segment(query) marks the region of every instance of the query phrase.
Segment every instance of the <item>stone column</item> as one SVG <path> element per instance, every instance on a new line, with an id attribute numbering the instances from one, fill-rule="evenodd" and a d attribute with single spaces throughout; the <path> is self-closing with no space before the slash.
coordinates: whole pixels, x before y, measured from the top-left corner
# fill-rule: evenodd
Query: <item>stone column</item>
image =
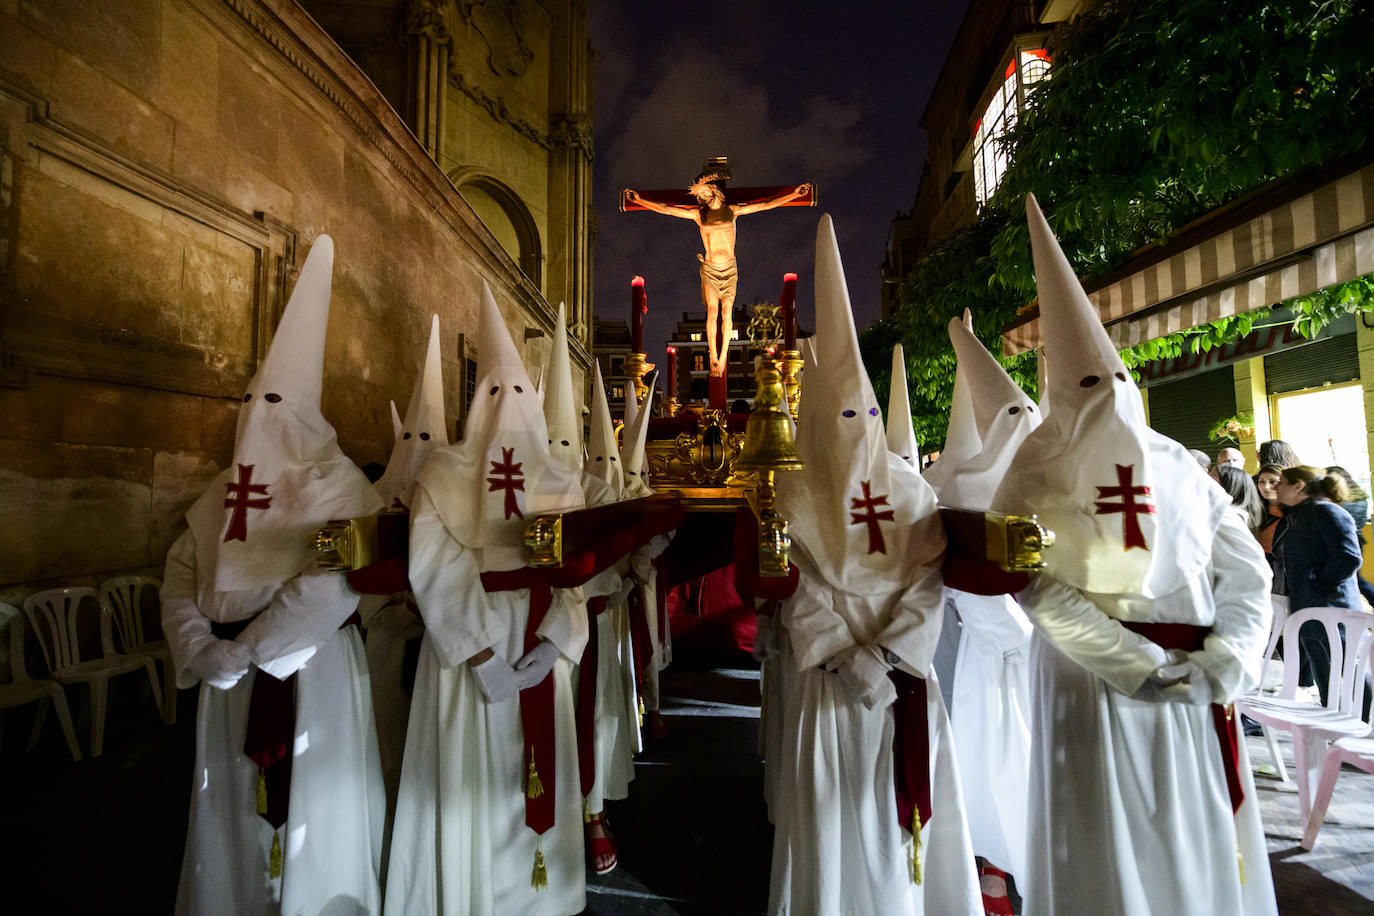
<path id="1" fill-rule="evenodd" d="M 1365 414 L 1365 420 L 1368 442 L 1371 450 L 1369 455 L 1374 456 L 1374 328 L 1367 327 L 1366 320 L 1374 320 L 1369 312 L 1355 314 L 1356 341 Z"/>
<path id="2" fill-rule="evenodd" d="M 591 252 L 590 237 L 592 141 L 590 107 L 590 77 L 585 0 L 567 0 L 553 13 L 556 24 L 553 33 L 549 96 L 550 117 L 548 263 L 545 290 L 549 302 L 566 301 L 570 330 L 590 350 L 591 340 Z"/>
<path id="3" fill-rule="evenodd" d="M 449 4 L 443 0 L 410 0 L 403 27 L 409 43 L 408 117 L 411 128 L 431 158 L 441 161 L 444 144 L 446 112 L 445 102 L 449 56 L 452 40 L 447 24 L 445 12 Z"/>
<path id="4" fill-rule="evenodd" d="M 1259 443 L 1272 439 L 1264 361 L 1263 356 L 1233 363 L 1233 373 L 1236 407 L 1237 413 L 1251 412 L 1255 419 L 1253 436 L 1240 440 L 1238 446 L 1246 458 L 1246 471 L 1252 475 L 1258 472 L 1257 448 Z"/>

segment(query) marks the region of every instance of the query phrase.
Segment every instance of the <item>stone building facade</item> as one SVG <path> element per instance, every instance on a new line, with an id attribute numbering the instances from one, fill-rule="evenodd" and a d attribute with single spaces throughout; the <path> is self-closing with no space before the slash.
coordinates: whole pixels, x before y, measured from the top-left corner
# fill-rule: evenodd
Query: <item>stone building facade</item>
<path id="1" fill-rule="evenodd" d="M 346 5 L 359 18 L 352 32 L 326 14 L 335 5 L 287 0 L 145 0 L 122 2 L 7 0 L 0 5 L 0 298 L 0 600 L 15 602 L 39 587 L 90 583 L 121 572 L 158 571 L 189 503 L 231 455 L 239 397 L 265 351 L 300 264 L 318 234 L 331 234 L 337 246 L 322 409 L 355 462 L 386 461 L 392 443 L 388 399 L 405 409 L 433 314 L 440 316 L 448 413 L 455 436 L 471 389 L 478 296 L 484 279 L 491 287 L 529 367 L 546 362 L 557 301 L 566 300 L 575 322 L 574 373 L 583 379 L 589 368 L 589 109 L 584 3 L 574 0 L 518 0 L 509 3 L 363 2 Z M 387 23 L 367 40 L 369 22 Z"/>

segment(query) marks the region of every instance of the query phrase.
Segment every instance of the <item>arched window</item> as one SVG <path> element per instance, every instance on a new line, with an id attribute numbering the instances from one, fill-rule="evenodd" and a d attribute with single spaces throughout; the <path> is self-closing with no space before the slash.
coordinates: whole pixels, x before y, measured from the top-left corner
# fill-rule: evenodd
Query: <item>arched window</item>
<path id="1" fill-rule="evenodd" d="M 1049 77 L 1050 59 L 1044 48 L 1018 48 L 1007 63 L 995 90 L 975 128 L 973 143 L 973 167 L 976 199 L 980 205 L 986 203 L 998 185 L 1009 164 L 1008 156 L 1001 139 L 1015 123 L 1026 102 L 1027 90 Z"/>
<path id="2" fill-rule="evenodd" d="M 475 176 L 455 182 L 459 191 L 503 248 L 536 286 L 542 288 L 542 251 L 537 228 L 525 205 L 509 188 L 489 177 Z"/>

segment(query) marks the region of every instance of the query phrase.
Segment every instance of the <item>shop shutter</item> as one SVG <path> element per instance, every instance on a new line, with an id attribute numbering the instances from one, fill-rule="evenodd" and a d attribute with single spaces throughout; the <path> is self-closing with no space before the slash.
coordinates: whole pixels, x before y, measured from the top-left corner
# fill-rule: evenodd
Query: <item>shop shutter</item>
<path id="1" fill-rule="evenodd" d="M 1212 457 L 1229 443 L 1219 443 L 1208 439 L 1208 432 L 1217 420 L 1234 415 L 1236 407 L 1233 371 L 1229 367 L 1152 387 L 1148 391 L 1150 424 L 1156 431 L 1177 441 L 1186 447 L 1202 450 Z"/>
<path id="2" fill-rule="evenodd" d="M 1322 339 L 1266 357 L 1264 363 L 1268 394 L 1283 393 L 1360 379 L 1358 352 L 1355 334 L 1346 334 L 1326 339 Z"/>

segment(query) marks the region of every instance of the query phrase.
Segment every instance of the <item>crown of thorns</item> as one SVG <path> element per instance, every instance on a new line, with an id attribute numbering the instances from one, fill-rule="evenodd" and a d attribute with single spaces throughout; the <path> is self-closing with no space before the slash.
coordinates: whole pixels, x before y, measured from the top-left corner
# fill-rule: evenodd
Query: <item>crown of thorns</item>
<path id="1" fill-rule="evenodd" d="M 688 192 L 694 196 L 700 191 L 708 187 L 714 187 L 719 178 L 718 173 L 711 173 L 699 176 L 689 187 Z M 715 190 L 720 190 L 716 186 Z"/>

